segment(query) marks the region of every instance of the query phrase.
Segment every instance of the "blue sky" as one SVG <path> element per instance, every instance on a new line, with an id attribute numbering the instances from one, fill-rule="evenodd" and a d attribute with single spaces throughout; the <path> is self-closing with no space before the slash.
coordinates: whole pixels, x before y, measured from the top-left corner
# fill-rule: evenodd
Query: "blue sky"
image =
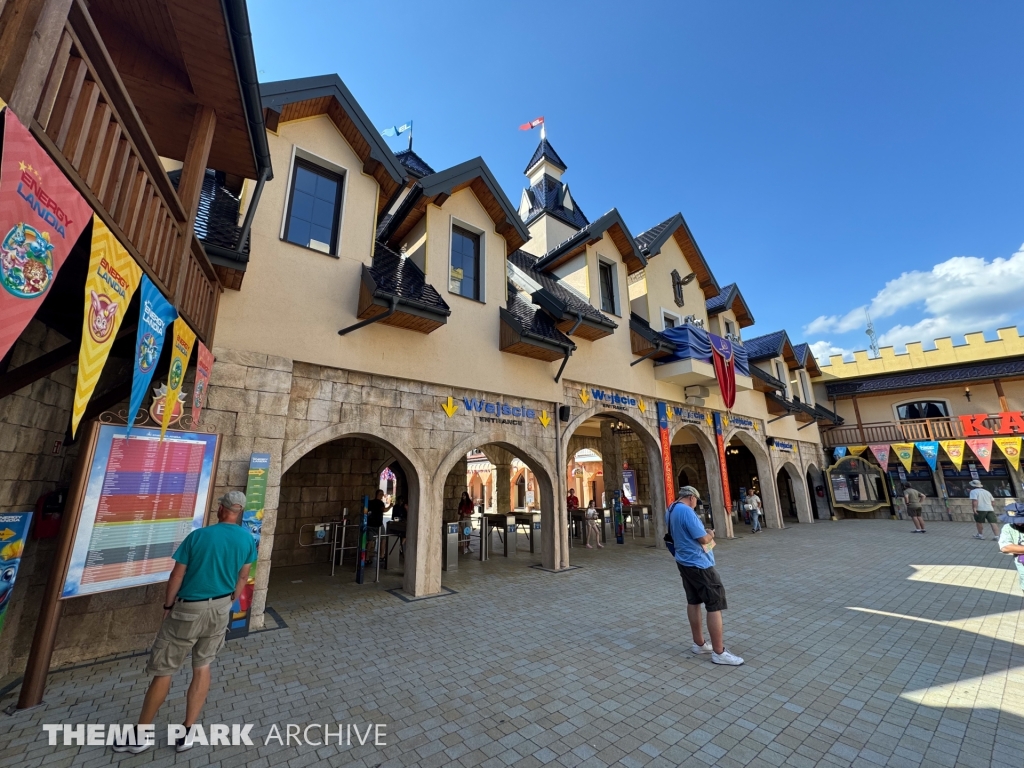
<path id="1" fill-rule="evenodd" d="M 1020 43 L 1024 29 L 1024 2 L 787 2 L 371 3 L 249 0 L 260 78 L 265 81 L 338 72 L 378 128 L 414 119 L 416 151 L 437 170 L 481 154 L 516 206 L 526 179 L 521 173 L 539 138 L 538 131 L 519 132 L 517 125 L 544 114 L 550 140 L 569 167 L 564 179 L 590 219 L 617 206 L 635 235 L 681 210 L 721 285 L 737 280 L 758 321 L 747 336 L 786 328 L 794 340 L 813 342 L 817 352 L 865 349 L 864 308 L 870 308 L 883 343 L 896 344 L 1012 325 L 1024 320 L 1024 212 Z"/>

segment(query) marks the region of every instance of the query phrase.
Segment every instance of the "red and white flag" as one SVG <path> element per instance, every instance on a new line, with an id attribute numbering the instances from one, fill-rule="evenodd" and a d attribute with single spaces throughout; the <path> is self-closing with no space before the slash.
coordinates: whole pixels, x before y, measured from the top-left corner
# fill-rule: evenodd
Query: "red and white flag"
<path id="1" fill-rule="evenodd" d="M 530 130 L 544 124 L 544 117 L 542 116 L 523 124 L 519 126 L 519 130 Z"/>

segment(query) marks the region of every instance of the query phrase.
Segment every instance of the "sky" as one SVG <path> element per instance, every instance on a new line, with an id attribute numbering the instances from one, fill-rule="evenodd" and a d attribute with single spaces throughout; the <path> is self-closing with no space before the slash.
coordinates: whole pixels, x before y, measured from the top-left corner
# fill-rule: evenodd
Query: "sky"
<path id="1" fill-rule="evenodd" d="M 536 4 L 483 2 L 332 2 L 248 0 L 261 81 L 338 73 L 378 129 L 414 120 L 414 150 L 438 171 L 480 154 L 516 207 L 526 182 L 523 171 L 539 139 L 538 131 L 519 131 L 517 126 L 543 114 L 549 141 L 569 167 L 563 179 L 591 221 L 614 206 L 635 235 L 681 211 L 720 285 L 737 282 L 757 321 L 745 338 L 785 328 L 794 342 L 809 341 L 819 357 L 868 348 L 865 311 L 870 312 L 881 346 L 951 336 L 960 344 L 963 335 L 1024 322 L 1024 156 L 1020 42 L 1024 28 L 1024 2 L 872 2 L 550 2 Z M 405 136 L 388 141 L 395 151 L 406 146 Z"/>

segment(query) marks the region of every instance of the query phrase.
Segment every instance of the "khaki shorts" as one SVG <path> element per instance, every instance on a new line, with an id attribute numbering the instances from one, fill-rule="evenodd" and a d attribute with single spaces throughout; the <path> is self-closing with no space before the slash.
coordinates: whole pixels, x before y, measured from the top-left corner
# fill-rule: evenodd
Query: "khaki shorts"
<path id="1" fill-rule="evenodd" d="M 163 621 L 154 642 L 146 672 L 153 676 L 169 676 L 180 670 L 191 651 L 193 669 L 209 666 L 223 646 L 231 613 L 232 597 L 226 597 L 198 602 L 177 602 L 169 615 Z"/>
<path id="2" fill-rule="evenodd" d="M 991 523 L 998 523 L 998 518 L 994 510 L 988 510 L 982 511 L 980 510 L 974 513 L 974 519 L 976 523 L 981 524 L 986 522 Z"/>

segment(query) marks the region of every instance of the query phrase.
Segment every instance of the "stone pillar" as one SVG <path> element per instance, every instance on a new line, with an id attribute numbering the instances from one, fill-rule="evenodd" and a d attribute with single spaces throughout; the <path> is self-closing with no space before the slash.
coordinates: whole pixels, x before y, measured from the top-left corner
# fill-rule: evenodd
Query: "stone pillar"
<path id="1" fill-rule="evenodd" d="M 619 437 L 613 430 L 613 423 L 607 419 L 601 419 L 601 453 L 603 464 L 605 495 L 605 505 L 611 505 L 613 491 L 622 489 L 622 455 Z"/>
<path id="2" fill-rule="evenodd" d="M 512 511 L 511 480 L 513 455 L 508 451 L 495 446 L 488 446 L 482 450 L 495 467 L 495 500 L 496 498 L 494 512 L 500 514 L 507 514 Z"/>

